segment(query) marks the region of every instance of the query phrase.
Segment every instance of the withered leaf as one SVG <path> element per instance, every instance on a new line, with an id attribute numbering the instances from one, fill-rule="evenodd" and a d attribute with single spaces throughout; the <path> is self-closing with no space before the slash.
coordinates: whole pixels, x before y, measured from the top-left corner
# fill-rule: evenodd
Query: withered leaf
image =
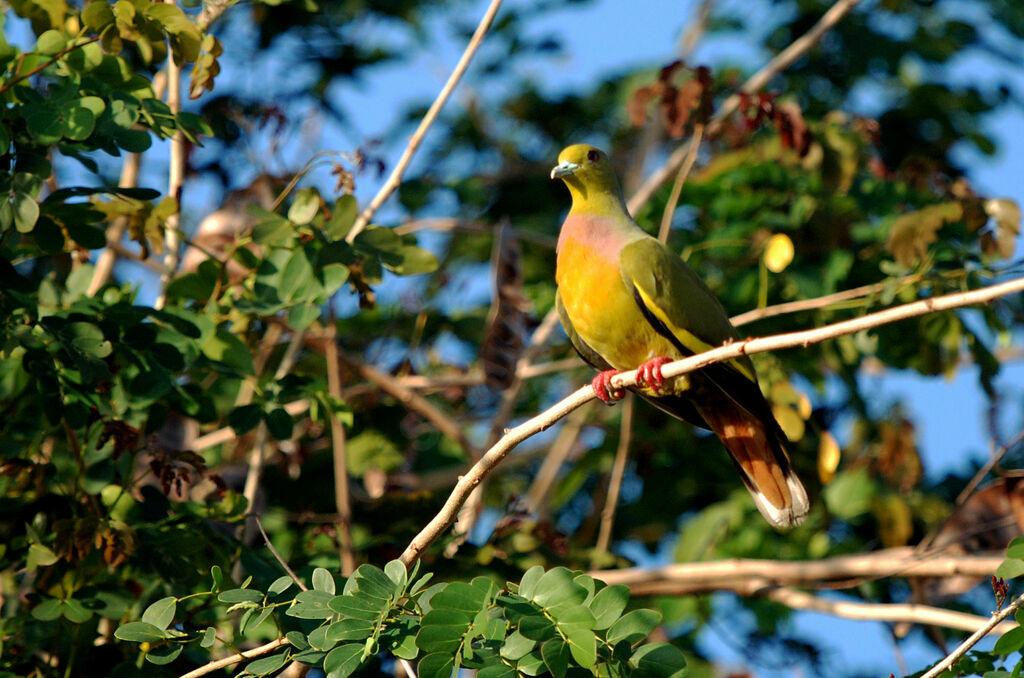
<path id="1" fill-rule="evenodd" d="M 900 264 L 909 267 L 926 255 L 929 244 L 936 241 L 936 233 L 944 224 L 960 220 L 963 216 L 963 208 L 959 202 L 953 201 L 926 207 L 899 217 L 893 222 L 887 242 L 887 248 Z"/>

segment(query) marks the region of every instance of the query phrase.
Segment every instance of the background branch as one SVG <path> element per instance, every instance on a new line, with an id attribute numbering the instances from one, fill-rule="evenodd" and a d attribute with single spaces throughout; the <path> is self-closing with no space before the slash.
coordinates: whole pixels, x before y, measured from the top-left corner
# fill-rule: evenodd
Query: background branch
<path id="1" fill-rule="evenodd" d="M 367 225 L 374 214 L 400 184 L 403 176 L 415 152 L 464 73 L 486 34 L 503 0 L 492 0 L 469 42 L 459 61 L 440 92 L 411 137 L 403 153 L 391 174 L 367 207 L 360 213 L 346 237 L 347 242 L 351 242 Z"/>

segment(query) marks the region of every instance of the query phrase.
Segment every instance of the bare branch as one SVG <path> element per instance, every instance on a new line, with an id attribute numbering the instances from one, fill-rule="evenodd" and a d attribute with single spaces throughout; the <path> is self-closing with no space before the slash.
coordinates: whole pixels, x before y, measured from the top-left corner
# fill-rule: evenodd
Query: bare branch
<path id="1" fill-rule="evenodd" d="M 179 128 L 171 138 L 168 177 L 168 190 L 167 195 L 176 201 L 176 208 L 173 214 L 168 216 L 165 223 L 164 251 L 164 262 L 160 282 L 160 292 L 154 304 L 155 309 L 162 309 L 166 301 L 166 290 L 178 267 L 180 256 L 180 225 L 181 201 L 185 170 L 185 136 Z M 167 61 L 167 103 L 172 114 L 177 115 L 181 109 L 181 67 L 175 62 L 173 53 L 169 53 Z M 167 0 L 170 4 L 175 0 Z"/>
<path id="2" fill-rule="evenodd" d="M 430 107 L 409 141 L 406 148 L 388 179 L 368 205 L 358 217 L 346 237 L 350 243 L 366 226 L 377 210 L 400 184 L 404 174 L 414 154 L 437 116 L 461 78 L 482 41 L 494 18 L 503 0 L 492 0 L 460 59 L 437 97 Z"/>
<path id="3" fill-rule="evenodd" d="M 785 69 L 811 48 L 851 10 L 858 4 L 860 0 L 838 0 L 809 31 L 792 43 L 742 85 L 741 91 L 748 93 L 756 92 L 762 88 L 777 74 Z M 690 152 L 691 141 L 675 149 L 663 166 L 645 181 L 627 203 L 630 213 L 634 213 L 651 199 L 655 192 L 682 166 Z M 734 94 L 725 100 L 716 114 L 709 123 L 706 131 L 709 136 L 713 136 L 721 127 L 725 120 L 739 108 L 740 96 Z"/>
<path id="4" fill-rule="evenodd" d="M 258 647 L 219 660 L 213 661 L 185 674 L 183 674 L 178 678 L 197 678 L 222 668 L 236 664 L 243 661 L 267 654 L 280 647 L 290 643 L 286 638 L 279 638 L 275 640 Z"/>
<path id="5" fill-rule="evenodd" d="M 346 577 L 351 576 L 355 569 L 355 564 L 350 527 L 352 515 L 346 456 L 346 440 L 344 428 L 338 416 L 332 410 L 330 417 L 334 473 L 335 500 L 338 515 L 337 528 L 339 535 L 341 574 Z M 332 319 L 323 338 L 322 345 L 327 368 L 328 392 L 334 398 L 340 400 L 342 396 L 338 349 L 336 341 L 336 326 Z"/>
<path id="6" fill-rule="evenodd" d="M 975 304 L 986 303 L 996 298 L 1024 290 L 1024 277 L 980 289 L 917 301 L 820 328 L 760 338 L 749 338 L 665 365 L 661 373 L 667 378 L 675 377 L 711 364 L 749 354 L 818 343 L 832 338 L 939 311 Z M 400 557 L 408 565 L 454 523 L 460 509 L 472 492 L 516 445 L 548 427 L 580 406 L 596 397 L 591 386 L 587 385 L 540 414 L 506 432 L 460 480 L 439 512 L 412 541 Z M 617 375 L 611 380 L 613 387 L 624 388 L 636 385 L 636 370 Z"/>
<path id="7" fill-rule="evenodd" d="M 880 604 L 828 599 L 787 587 L 770 587 L 757 594 L 794 609 L 814 611 L 847 619 L 899 623 L 925 624 L 969 631 L 987 629 L 982 635 L 1005 632 L 1018 625 L 1008 622 L 992 626 L 988 624 L 989 620 L 982 616 L 919 604 Z"/>
<path id="8" fill-rule="evenodd" d="M 285 571 L 301 590 L 305 591 L 309 589 L 296 574 L 273 545 L 260 520 L 256 516 L 255 522 L 261 535 L 264 539 L 265 544 L 270 552 Z"/>
<path id="9" fill-rule="evenodd" d="M 551 485 L 572 449 L 575 442 L 589 414 L 589 408 L 583 407 L 571 414 L 566 421 L 537 472 L 524 500 L 526 510 L 530 512 L 541 512 L 544 508 Z"/>
<path id="10" fill-rule="evenodd" d="M 625 399 L 621 416 L 620 433 L 617 449 L 609 481 L 609 487 L 601 516 L 601 522 L 595 550 L 595 556 L 608 552 L 610 543 L 615 514 L 632 436 L 632 423 L 635 404 L 635 394 L 629 393 Z"/>
<path id="11" fill-rule="evenodd" d="M 930 555 L 921 553 L 912 547 L 900 547 L 875 552 L 831 557 L 809 561 L 784 561 L 761 559 L 731 559 L 703 562 L 679 563 L 656 568 L 634 568 L 615 570 L 593 571 L 591 575 L 609 584 L 628 585 L 634 595 L 679 595 L 718 590 L 734 590 L 755 579 L 764 585 L 778 585 L 837 588 L 856 585 L 865 580 L 894 577 L 918 578 L 962 576 L 990 576 L 1003 560 L 1003 554 L 960 556 Z"/>
<path id="12" fill-rule="evenodd" d="M 480 452 L 467 438 L 461 426 L 428 400 L 403 384 L 396 378 L 386 374 L 348 354 L 339 350 L 338 354 L 339 358 L 362 376 L 401 402 L 404 406 L 420 415 L 436 427 L 440 432 L 458 443 L 471 458 L 477 458 Z"/>
<path id="13" fill-rule="evenodd" d="M 673 216 L 684 184 L 695 163 L 704 131 L 704 124 L 696 124 L 688 146 L 688 151 L 683 163 L 678 172 L 669 197 L 664 210 L 659 230 L 658 239 L 662 242 L 667 242 Z"/>
<path id="14" fill-rule="evenodd" d="M 1000 612 L 993 615 L 989 622 L 974 633 L 951 653 L 925 673 L 919 678 L 934 678 L 950 667 L 984 637 L 990 633 L 1004 620 L 1011 615 L 1024 604 L 1024 595 L 1021 595 Z"/>

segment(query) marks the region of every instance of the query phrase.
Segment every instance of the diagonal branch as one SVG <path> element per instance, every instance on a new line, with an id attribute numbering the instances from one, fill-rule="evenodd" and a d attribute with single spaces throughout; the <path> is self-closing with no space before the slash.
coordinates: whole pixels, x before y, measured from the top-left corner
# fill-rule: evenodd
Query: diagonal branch
<path id="1" fill-rule="evenodd" d="M 968 305 L 986 303 L 1000 297 L 1024 290 L 1024 277 L 972 291 L 958 293 L 917 301 L 820 328 L 760 338 L 749 338 L 665 365 L 661 373 L 669 379 L 714 363 L 736 358 L 742 355 L 808 345 L 892 323 L 901 320 Z M 470 494 L 520 442 L 545 429 L 580 406 L 596 397 L 591 386 L 587 385 L 540 414 L 507 431 L 459 481 L 440 511 L 411 542 L 401 556 L 403 563 L 410 564 L 451 526 Z M 611 381 L 614 388 L 624 388 L 636 385 L 636 370 L 615 376 Z"/>
<path id="2" fill-rule="evenodd" d="M 993 615 L 989 622 L 974 633 L 951 653 L 919 678 L 934 678 L 941 674 L 963 656 L 976 644 L 1004 620 L 1011 615 L 1024 604 L 1024 595 L 1021 595 L 1000 612 Z"/>
<path id="3" fill-rule="evenodd" d="M 443 87 L 410 139 L 406 148 L 388 179 L 354 223 L 345 239 L 350 242 L 365 228 L 374 214 L 400 184 L 412 157 L 470 63 L 492 22 L 503 0 L 492 0 L 469 42 L 462 56 Z"/>
<path id="4" fill-rule="evenodd" d="M 850 11 L 858 4 L 860 0 L 838 0 L 810 30 L 792 43 L 742 85 L 741 92 L 750 93 L 760 90 L 776 75 L 787 68 L 812 47 Z M 662 167 L 647 179 L 634 194 L 627 203 L 630 213 L 635 214 L 637 210 L 649 201 L 656 191 L 668 181 L 681 167 L 690 153 L 691 141 L 677 148 Z M 706 130 L 707 136 L 711 137 L 720 129 L 725 120 L 739 108 L 741 98 L 737 93 L 725 100 L 716 114 L 709 123 Z"/>

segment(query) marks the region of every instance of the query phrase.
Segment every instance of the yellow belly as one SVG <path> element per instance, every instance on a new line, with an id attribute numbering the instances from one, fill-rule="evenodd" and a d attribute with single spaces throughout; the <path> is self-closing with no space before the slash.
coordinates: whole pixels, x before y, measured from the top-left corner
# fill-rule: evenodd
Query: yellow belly
<path id="1" fill-rule="evenodd" d="M 559 293 L 567 314 L 580 338 L 617 370 L 630 370 L 655 357 L 666 356 L 675 359 L 683 357 L 671 343 L 654 330 L 643 315 L 621 276 L 618 261 L 611 261 L 606 254 L 577 241 L 566 241 L 559 251 L 556 272 Z"/>

